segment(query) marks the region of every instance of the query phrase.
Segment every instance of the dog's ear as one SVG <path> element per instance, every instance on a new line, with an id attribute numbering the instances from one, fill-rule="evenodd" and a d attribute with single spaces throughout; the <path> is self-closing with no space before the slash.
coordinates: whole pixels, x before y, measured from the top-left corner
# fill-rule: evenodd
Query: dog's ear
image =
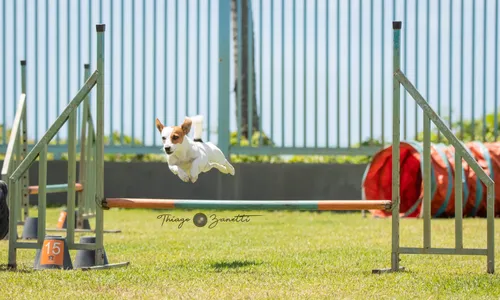
<path id="1" fill-rule="evenodd" d="M 164 126 L 157 117 L 156 119 L 156 126 L 160 133 L 161 133 L 164 127 Z"/>
<path id="2" fill-rule="evenodd" d="M 190 131 L 192 123 L 192 120 L 190 118 L 186 117 L 184 120 L 184 121 L 181 126 L 182 129 L 185 135 L 187 135 Z"/>

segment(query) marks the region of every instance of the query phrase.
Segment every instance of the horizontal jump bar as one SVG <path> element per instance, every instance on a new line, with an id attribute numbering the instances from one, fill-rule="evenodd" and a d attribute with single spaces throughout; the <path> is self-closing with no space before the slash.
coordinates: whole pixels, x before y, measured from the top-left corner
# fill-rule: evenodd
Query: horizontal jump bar
<path id="1" fill-rule="evenodd" d="M 46 192 L 49 193 L 54 193 L 67 192 L 68 188 L 68 184 L 54 184 L 52 185 L 47 185 L 46 188 Z M 29 186 L 29 194 L 38 194 L 39 190 L 39 186 Z M 75 191 L 79 192 L 83 190 L 83 188 L 82 184 L 76 182 L 75 187 Z"/>
<path id="2" fill-rule="evenodd" d="M 130 198 L 107 198 L 103 206 L 109 208 L 139 208 L 162 209 L 217 209 L 240 210 L 302 210 L 325 211 L 356 210 L 369 210 L 373 209 L 380 210 L 391 210 L 391 201 L 387 200 L 267 200 L 197 200 L 175 199 L 152 199 Z"/>

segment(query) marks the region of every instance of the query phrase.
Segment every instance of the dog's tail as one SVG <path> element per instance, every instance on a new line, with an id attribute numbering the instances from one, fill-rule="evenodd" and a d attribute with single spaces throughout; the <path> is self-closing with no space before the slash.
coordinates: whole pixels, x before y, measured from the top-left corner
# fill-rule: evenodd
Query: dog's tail
<path id="1" fill-rule="evenodd" d="M 200 140 L 202 139 L 203 125 L 203 116 L 201 115 L 197 115 L 192 117 L 191 118 L 192 122 L 192 126 L 194 134 L 194 137 L 193 135 L 194 140 Z"/>

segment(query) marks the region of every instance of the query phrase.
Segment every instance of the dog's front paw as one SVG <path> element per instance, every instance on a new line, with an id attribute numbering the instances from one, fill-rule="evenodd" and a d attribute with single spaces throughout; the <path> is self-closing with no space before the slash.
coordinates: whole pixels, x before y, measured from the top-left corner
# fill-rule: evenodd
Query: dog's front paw
<path id="1" fill-rule="evenodd" d="M 198 177 L 199 176 L 191 176 L 190 180 L 191 180 L 192 183 L 195 183 L 197 181 Z"/>
<path id="2" fill-rule="evenodd" d="M 180 168 L 178 171 L 178 176 L 181 180 L 185 182 L 189 182 L 189 178 L 190 179 L 188 175 L 183 171 L 182 172 Z"/>

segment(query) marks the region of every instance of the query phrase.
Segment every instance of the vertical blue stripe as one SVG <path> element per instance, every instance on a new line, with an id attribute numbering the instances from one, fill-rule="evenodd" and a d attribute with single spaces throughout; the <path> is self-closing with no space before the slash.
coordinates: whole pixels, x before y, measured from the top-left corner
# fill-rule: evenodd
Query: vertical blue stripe
<path id="1" fill-rule="evenodd" d="M 78 0 L 77 7 L 77 13 L 76 11 L 77 17 L 77 60 L 78 64 L 77 65 L 77 69 L 81 67 L 82 66 L 81 59 L 81 4 L 80 0 Z M 81 120 L 82 117 L 79 109 L 77 124 L 77 132 L 80 132 Z M 80 86 L 82 82 L 82 78 L 81 76 L 82 72 L 78 71 L 77 74 L 77 80 L 78 86 Z"/>
<path id="2" fill-rule="evenodd" d="M 70 66 L 71 62 L 70 57 L 70 33 L 71 29 L 70 14 L 70 3 L 69 1 L 66 3 L 67 7 L 66 6 L 67 13 L 66 20 L 67 24 L 66 31 L 66 39 L 67 37 L 66 50 L 67 55 L 66 62 L 66 101 L 68 101 L 64 103 L 69 103 L 70 99 L 70 87 L 71 79 Z M 68 138 L 70 136 L 69 131 L 70 126 L 68 126 L 67 129 L 67 134 Z"/>
<path id="3" fill-rule="evenodd" d="M 464 37 L 463 39 L 464 33 L 464 0 L 462 0 L 461 3 L 461 8 L 460 29 L 460 37 L 461 35 L 460 43 L 460 47 L 461 49 L 460 54 L 461 58 L 460 69 L 460 140 L 463 140 L 464 135 L 463 116 L 463 97 L 464 93 L 463 82 L 463 74 L 464 52 Z"/>
<path id="4" fill-rule="evenodd" d="M 153 107 L 153 111 L 152 115 L 153 117 L 151 120 L 155 119 L 154 116 L 158 113 L 158 107 L 157 90 L 156 85 L 157 87 L 157 64 L 158 60 L 156 56 L 157 48 L 156 42 L 157 38 L 157 0 L 154 0 L 153 15 L 153 78 L 152 89 L 153 97 L 152 95 Z M 153 137 L 153 145 L 156 146 L 157 144 L 157 139 Z M 151 123 L 152 126 L 155 123 Z M 153 128 L 155 127 L 150 127 Z"/>
<path id="5" fill-rule="evenodd" d="M 329 22 L 330 10 L 329 5 L 329 1 L 326 1 L 326 92 L 326 101 L 325 99 L 326 105 L 325 113 L 326 127 L 326 140 L 325 144 L 328 149 L 329 145 L 329 99 L 330 101 L 329 87 L 330 79 L 329 81 L 330 67 L 330 61 L 329 63 L 330 53 L 329 49 L 330 39 L 329 29 L 330 25 Z"/>
<path id="6" fill-rule="evenodd" d="M 384 82 L 385 70 L 385 53 L 384 49 L 385 41 L 385 25 L 384 27 L 385 21 L 385 0 L 382 0 L 382 15 L 381 17 L 382 21 L 381 32 L 382 36 L 381 51 L 382 55 L 381 56 L 381 109 L 381 136 L 382 146 L 386 145 L 385 144 L 385 86 Z M 405 32 L 405 42 L 407 37 Z M 406 44 L 405 47 L 406 50 Z M 406 67 L 406 61 L 405 64 Z M 406 8 L 406 3 L 405 6 Z M 406 53 L 405 56 L 406 58 Z"/>
<path id="7" fill-rule="evenodd" d="M 163 83 L 164 91 L 164 117 L 163 121 L 167 123 L 167 85 L 168 81 L 167 77 L 168 73 L 168 50 L 167 46 L 168 36 L 168 24 L 167 20 L 168 16 L 168 3 L 164 1 L 164 56 L 164 85 Z"/>
<path id="8" fill-rule="evenodd" d="M 307 19 L 306 14 L 306 0 L 304 0 L 303 11 L 303 51 L 303 86 L 304 84 L 303 91 L 303 146 L 305 147 L 307 143 L 306 142 L 306 119 L 307 121 L 306 114 L 306 103 L 307 79 L 306 62 L 307 64 L 306 56 L 307 58 L 306 35 L 306 27 L 307 29 L 306 23 Z M 271 98 L 271 104 L 272 102 L 272 96 Z M 273 40 L 273 38 L 270 39 Z M 271 11 L 272 13 L 272 8 Z"/>
<path id="9" fill-rule="evenodd" d="M 498 54 L 499 56 L 498 49 L 498 39 L 500 38 L 498 35 L 498 21 L 499 17 L 498 12 L 498 1 L 496 1 L 495 4 L 495 38 L 494 36 L 495 44 L 495 52 L 494 50 L 495 55 L 494 64 L 494 99 L 495 103 L 494 108 L 494 136 L 495 140 L 497 140 L 498 134 L 498 109 L 497 105 L 498 101 L 498 85 L 500 85 L 500 82 L 498 82 Z"/>
<path id="10" fill-rule="evenodd" d="M 472 57 L 471 55 L 472 62 L 471 66 L 472 68 L 471 85 L 472 83 L 471 96 L 471 140 L 475 140 L 475 104 L 474 106 L 475 100 L 474 102 L 475 96 L 475 87 L 476 83 L 475 78 L 475 58 L 476 48 L 475 44 L 476 40 L 475 34 L 476 22 L 476 18 L 475 5 L 472 5 Z"/>
<path id="11" fill-rule="evenodd" d="M 175 8 L 175 46 L 174 44 L 175 50 L 175 55 L 174 59 L 175 65 L 175 71 L 174 75 L 175 81 L 175 94 L 174 98 L 175 106 L 174 118 L 174 122 L 178 122 L 178 76 L 177 78 L 178 70 L 178 44 L 179 46 L 178 39 L 178 11 L 179 7 L 178 0 L 176 0 L 175 3 L 176 7 Z"/>
<path id="12" fill-rule="evenodd" d="M 270 40 L 271 48 L 271 94 L 270 98 L 271 104 L 271 112 L 270 116 L 271 128 L 270 134 L 271 138 L 274 138 L 274 84 L 274 0 L 271 0 L 271 8 L 270 12 L 271 20 L 271 42 Z M 238 90 L 241 91 L 240 87 L 238 85 Z M 241 75 L 241 71 L 240 69 L 240 73 Z"/>
<path id="13" fill-rule="evenodd" d="M 146 20 L 145 22 L 146 16 L 146 0 L 143 1 L 142 11 L 143 15 L 142 16 L 142 69 L 142 124 L 142 133 L 141 140 L 144 146 L 146 135 L 146 130 L 145 132 L 146 126 L 146 97 L 145 93 L 146 87 L 146 80 L 145 82 L 146 74 L 146 59 L 145 61 L 146 55 L 145 51 L 146 49 Z M 154 41 L 154 36 L 153 39 Z"/>
<path id="14" fill-rule="evenodd" d="M 243 27 L 242 18 L 242 0 L 237 0 L 237 45 L 238 43 L 237 52 L 237 63 L 238 61 L 237 70 L 237 84 L 236 89 L 237 95 L 236 93 L 237 99 L 237 111 L 238 115 L 237 120 L 237 141 L 238 145 L 241 145 L 241 130 L 243 125 L 242 120 L 242 96 L 243 92 L 242 75 L 242 63 L 243 59 L 242 50 L 243 49 L 242 44 L 242 25 Z"/>
<path id="15" fill-rule="evenodd" d="M 120 65 L 121 63 L 120 72 L 120 95 L 121 99 L 120 112 L 120 145 L 124 146 L 124 121 L 125 117 L 124 110 L 125 103 L 124 82 L 124 69 L 125 71 L 124 62 L 124 6 L 125 6 L 124 2 L 121 2 L 120 7 L 121 14 L 120 21 L 121 34 L 120 47 Z"/>
<path id="16" fill-rule="evenodd" d="M 415 87 L 418 88 L 418 78 L 419 80 L 418 73 L 419 67 L 418 60 L 418 56 L 419 50 L 418 52 L 419 29 L 418 31 L 419 8 L 418 0 L 415 3 L 415 11 L 416 15 L 415 22 L 415 71 Z M 417 140 L 418 138 L 418 114 L 419 110 L 418 105 L 415 101 L 414 107 L 415 113 L 415 132 L 414 139 Z"/>
<path id="17" fill-rule="evenodd" d="M 197 62 L 196 67 L 197 71 L 196 72 L 197 78 L 196 83 L 197 81 L 196 94 L 196 114 L 200 114 L 200 4 L 199 0 L 197 0 L 197 25 L 196 36 L 197 44 L 196 53 L 197 57 L 196 62 Z"/>
<path id="18" fill-rule="evenodd" d="M 49 79 L 48 81 L 49 75 L 49 61 L 50 63 L 49 56 L 49 28 L 48 23 L 49 23 L 48 19 L 49 13 L 49 1 L 45 2 L 45 30 L 47 37 L 45 43 L 45 79 L 46 83 L 45 90 L 45 128 L 43 129 L 47 130 L 49 126 Z M 55 60 L 59 59 L 58 55 Z M 58 112 L 56 112 L 56 117 L 58 114 Z"/>
<path id="19" fill-rule="evenodd" d="M 449 5 L 450 3 L 449 10 L 449 27 L 450 31 L 449 36 L 450 40 L 449 45 L 449 83 L 448 87 L 449 99 L 449 110 L 448 114 L 449 120 L 449 127 L 452 128 L 453 121 L 452 120 L 452 106 L 453 108 L 452 99 L 452 93 L 453 75 L 452 71 L 453 71 L 453 30 L 452 22 L 453 18 L 453 12 L 452 14 L 453 8 L 452 1 L 450 0 Z"/>
<path id="20" fill-rule="evenodd" d="M 263 113 L 262 115 L 263 108 L 262 110 L 263 98 L 262 88 L 263 68 L 262 69 L 263 61 L 263 45 L 262 47 L 263 42 L 262 31 L 263 13 L 262 4 L 262 0 L 260 0 L 259 7 L 259 43 L 259 65 L 260 63 L 259 70 L 259 93 L 260 97 L 259 102 L 259 117 L 260 115 L 259 122 L 259 145 L 263 145 L 263 140 L 262 131 L 263 133 L 262 125 L 262 121 Z M 295 137 L 295 129 L 294 131 L 294 139 Z M 294 14 L 295 12 L 295 6 L 294 8 Z"/>
<path id="21" fill-rule="evenodd" d="M 430 0 L 427 0 L 426 9 L 426 98 L 427 102 L 430 102 L 430 97 L 429 81 L 430 73 L 429 75 L 430 67 L 430 60 L 429 56 L 430 52 L 429 52 L 430 47 L 429 42 L 430 44 L 430 24 L 429 26 L 430 20 Z"/>
<path id="22" fill-rule="evenodd" d="M 285 145 L 285 112 L 284 108 L 285 106 L 284 87 L 284 83 L 285 79 L 284 74 L 284 59 L 285 55 L 284 46 L 284 38 L 285 34 L 284 21 L 285 16 L 284 13 L 284 0 L 282 0 L 281 5 L 281 93 L 282 99 L 281 104 L 282 108 L 281 123 L 281 137 L 282 147 L 286 146 Z M 249 48 L 251 52 L 251 45 Z M 249 27 L 252 28 L 254 27 Z M 252 100 L 251 98 L 250 101 Z"/>
<path id="23" fill-rule="evenodd" d="M 2 55 L 2 84 L 3 92 L 2 90 L 3 96 L 2 94 L 3 100 L 3 110 L 2 108 L 3 114 L 3 119 L 2 117 L 3 124 L 2 128 L 3 134 L 2 136 L 3 142 L 1 143 L 6 144 L 6 129 L 7 125 L 6 114 L 6 71 L 7 68 L 5 66 L 6 54 Z M 3 1 L 2 14 L 2 37 L 3 53 L 6 53 L 6 29 L 5 31 L 6 25 L 6 1 Z M 36 27 L 35 25 L 35 29 L 36 31 Z"/>
<path id="24" fill-rule="evenodd" d="M 185 73 L 186 71 L 185 78 L 185 89 L 186 95 L 185 93 L 186 105 L 185 109 L 186 113 L 185 112 L 186 116 L 189 116 L 189 93 L 188 89 L 189 85 L 188 83 L 189 73 L 189 67 L 188 63 L 189 59 L 189 49 L 188 45 L 189 37 L 189 25 L 188 18 L 189 20 L 188 13 L 188 2 L 186 1 L 185 27 L 186 32 L 185 45 L 185 58 L 186 56 L 185 63 Z"/>
<path id="25" fill-rule="evenodd" d="M 486 25 L 487 15 L 487 5 L 486 0 L 484 0 L 483 3 L 484 6 L 483 11 L 483 65 L 483 126 L 482 130 L 483 140 L 484 142 L 486 139 L 486 116 L 487 118 L 486 111 L 486 59 L 486 37 L 487 29 Z"/>
<path id="26" fill-rule="evenodd" d="M 371 0 L 370 5 L 370 40 L 370 95 L 370 143 L 372 143 L 374 138 L 374 134 L 373 132 L 374 126 L 373 121 L 374 123 L 373 111 L 374 107 L 373 92 L 373 85 L 374 63 L 373 55 L 374 51 L 374 47 L 373 43 L 374 29 L 373 18 L 374 20 L 373 11 L 374 13 L 373 4 L 373 0 Z M 360 139 L 360 143 L 362 142 Z"/>
<path id="27" fill-rule="evenodd" d="M 350 149 L 351 145 L 351 124 L 352 126 L 351 119 L 351 3 L 349 0 L 348 5 L 348 12 L 347 16 L 348 24 L 347 23 L 348 31 L 348 59 L 347 57 L 348 65 L 348 71 L 347 69 L 348 75 L 348 128 L 348 146 Z"/>
<path id="28" fill-rule="evenodd" d="M 23 6 L 24 14 L 24 35 L 24 59 L 27 60 L 27 44 L 28 46 L 27 39 L 27 0 L 24 0 L 24 8 Z"/>
<path id="29" fill-rule="evenodd" d="M 337 105 L 337 148 L 340 148 L 340 0 L 337 0 L 337 42 L 336 49 L 337 47 L 336 56 L 336 61 L 337 71 L 336 78 L 337 76 L 336 89 L 337 93 L 336 97 Z"/>
<path id="30" fill-rule="evenodd" d="M 407 133 L 408 121 L 407 114 L 408 110 L 407 108 L 408 102 L 407 97 L 408 93 L 404 88 L 403 90 L 404 97 L 403 104 L 404 124 L 403 132 L 404 140 L 407 140 Z M 407 61 L 408 60 L 407 49 L 408 49 L 407 44 L 408 37 L 407 30 L 408 26 L 403 26 L 404 34 L 404 68 L 408 70 L 408 66 Z M 405 0 L 404 3 L 404 21 L 408 20 L 407 13 L 408 9 L 407 0 Z"/>
<path id="31" fill-rule="evenodd" d="M 315 84 L 314 88 L 315 96 L 315 109 L 314 111 L 315 115 L 315 119 L 314 144 L 316 149 L 318 146 L 318 95 L 317 91 L 318 73 L 318 63 L 317 65 L 318 57 L 318 5 L 317 0 L 315 2 L 315 20 L 314 18 L 315 24 L 315 56 L 314 54 L 315 59 L 314 63 L 315 73 L 314 72 Z"/>
<path id="32" fill-rule="evenodd" d="M 136 2 L 131 2 L 132 25 L 131 23 L 132 29 L 131 49 L 132 53 L 131 55 L 132 63 L 132 70 L 131 72 L 132 76 L 135 76 L 135 10 L 134 3 Z M 136 129 L 135 120 L 136 119 L 135 112 L 135 84 L 131 84 L 131 116 L 132 122 L 131 135 L 132 139 L 131 143 L 132 147 L 134 146 L 135 142 L 135 127 Z"/>
<path id="33" fill-rule="evenodd" d="M 110 10 L 109 8 L 110 14 L 110 52 L 109 50 L 110 56 L 110 72 L 108 72 L 110 77 L 110 81 L 109 86 L 110 84 L 109 95 L 110 95 L 109 102 L 110 107 L 109 136 L 109 144 L 114 145 L 115 143 L 113 135 L 113 130 L 114 122 L 113 118 L 114 110 L 114 96 L 113 98 L 114 91 L 114 87 L 113 89 L 114 83 L 113 77 L 114 71 L 113 73 L 114 67 L 114 41 L 113 37 L 114 29 L 114 11 L 113 4 L 114 0 L 110 0 Z"/>
<path id="34" fill-rule="evenodd" d="M 211 78 L 210 72 L 211 66 L 211 34 L 211 5 L 210 0 L 208 0 L 207 19 L 207 44 L 208 42 L 207 51 L 207 106 L 207 140 L 210 140 L 210 136 L 211 134 L 210 130 L 211 122 L 211 104 L 210 106 L 211 100 L 211 82 L 210 78 Z M 261 113 L 260 116 L 262 115 Z"/>
<path id="35" fill-rule="evenodd" d="M 18 68 L 17 65 L 18 61 L 17 50 L 17 2 L 16 0 L 13 4 L 13 11 L 14 9 L 13 18 L 13 36 L 14 40 L 13 44 L 14 50 L 14 66 L 13 70 L 14 74 L 13 78 L 14 82 L 14 99 L 16 99 L 16 95 L 18 95 L 17 88 L 17 72 Z M 16 105 L 13 105 L 13 116 L 15 115 L 16 111 Z"/>
<path id="36" fill-rule="evenodd" d="M 292 87 L 293 116 L 292 129 L 292 143 L 293 147 L 296 147 L 296 90 L 296 48 L 297 44 L 296 43 L 296 0 L 293 0 L 293 19 L 292 24 L 293 28 L 292 39 L 293 37 L 292 45 L 293 58 L 292 69 L 293 67 L 292 74 L 293 72 Z M 260 36 L 262 31 L 260 28 Z M 260 13 L 262 14 L 262 8 Z M 262 56 L 260 61 L 262 62 Z M 260 55 L 262 55 L 262 50 Z M 261 81 L 262 86 L 262 80 Z"/>
<path id="37" fill-rule="evenodd" d="M 35 34 L 34 49 L 34 53 L 35 63 L 34 61 L 35 69 L 34 75 L 35 87 L 35 91 L 34 95 L 35 103 L 35 112 L 39 112 L 38 105 L 38 101 L 35 100 L 38 98 L 38 51 L 35 50 L 38 49 L 38 0 L 35 0 L 35 8 L 34 12 L 35 16 L 34 29 Z M 38 127 L 39 129 L 38 113 L 35 113 L 35 141 L 38 141 Z"/>
<path id="38" fill-rule="evenodd" d="M 93 39 L 92 20 L 92 2 L 94 1 L 88 1 L 88 39 L 89 43 L 88 54 L 88 62 L 91 67 L 92 65 L 92 53 L 93 47 L 92 43 Z"/>
<path id="39" fill-rule="evenodd" d="M 56 6 L 56 95 L 57 109 L 56 116 L 59 115 L 60 111 L 61 111 L 60 106 L 60 53 L 60 17 L 59 2 Z M 60 143 L 60 132 L 58 131 L 56 140 L 58 146 Z M 48 122 L 47 125 L 45 129 L 48 129 Z"/>
<path id="40" fill-rule="evenodd" d="M 362 100 L 363 92 L 363 78 L 362 73 L 363 59 L 362 55 L 363 51 L 363 41 L 362 36 L 363 38 L 362 32 L 363 20 L 362 22 L 363 16 L 363 9 L 362 0 L 360 0 L 359 3 L 359 45 L 358 49 L 359 53 L 358 63 L 359 67 L 358 73 L 359 79 L 358 78 L 359 84 L 359 114 L 358 118 L 359 126 L 359 143 L 363 142 L 362 141 L 362 131 L 363 107 L 362 103 L 363 99 Z"/>
<path id="41" fill-rule="evenodd" d="M 251 145 L 253 133 L 252 128 L 253 130 L 253 77 L 254 73 L 253 54 L 253 32 L 252 7 L 251 2 L 248 2 L 247 16 L 248 22 L 247 26 L 248 30 L 247 39 L 248 47 L 247 58 L 247 90 L 248 88 L 247 115 L 248 122 L 247 129 L 248 139 Z"/>
<path id="42" fill-rule="evenodd" d="M 438 105 L 438 115 L 442 117 L 441 110 L 441 1 L 438 1 L 438 30 L 437 28 L 438 34 L 438 60 L 437 64 L 438 72 L 438 80 L 437 78 L 438 86 L 438 91 L 437 95 Z M 438 131 L 438 142 L 442 141 L 441 140 L 441 134 L 439 130 Z"/>

